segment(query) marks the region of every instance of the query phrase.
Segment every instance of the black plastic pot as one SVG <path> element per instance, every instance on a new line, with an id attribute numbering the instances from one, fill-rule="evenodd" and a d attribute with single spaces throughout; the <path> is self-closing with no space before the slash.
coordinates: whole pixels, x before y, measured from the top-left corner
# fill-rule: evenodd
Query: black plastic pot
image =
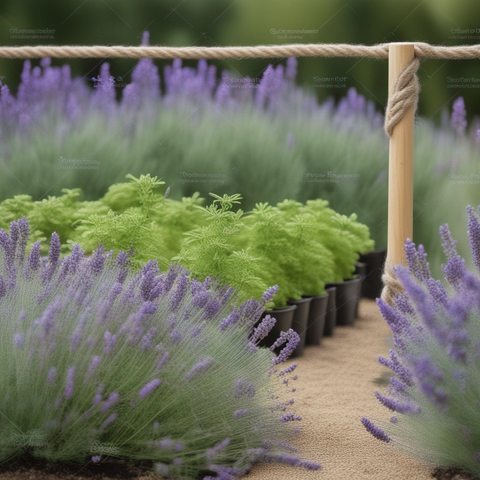
<path id="1" fill-rule="evenodd" d="M 380 249 L 360 256 L 360 262 L 367 264 L 367 274 L 362 284 L 362 297 L 374 299 L 380 297 L 383 286 L 382 275 L 387 253 L 386 249 Z"/>
<path id="2" fill-rule="evenodd" d="M 355 318 L 358 318 L 358 308 L 360 299 L 362 296 L 362 288 L 363 282 L 365 278 L 367 275 L 367 266 L 366 264 L 361 262 L 357 262 L 356 265 L 355 274 L 360 278 L 361 282 L 358 286 L 358 298 L 355 310 Z"/>
<path id="3" fill-rule="evenodd" d="M 327 307 L 325 317 L 324 336 L 332 336 L 336 325 L 336 287 L 327 287 L 326 285 L 325 289 L 328 296 Z"/>
<path id="4" fill-rule="evenodd" d="M 282 331 L 286 332 L 292 327 L 293 317 L 297 307 L 296 305 L 292 305 L 282 309 L 270 310 L 264 312 L 260 320 L 257 324 L 261 322 L 266 315 L 270 315 L 272 317 L 276 319 L 276 323 L 272 329 L 267 336 L 259 342 L 259 346 L 270 347 L 279 338 Z M 284 346 L 274 350 L 277 354 Z"/>
<path id="5" fill-rule="evenodd" d="M 359 296 L 359 286 L 362 283 L 359 277 L 339 283 L 334 283 L 326 285 L 326 287 L 336 286 L 336 306 L 337 314 L 336 325 L 353 325 L 355 318 L 355 311 Z"/>
<path id="6" fill-rule="evenodd" d="M 309 297 L 298 300 L 293 300 L 286 302 L 290 305 L 295 305 L 298 307 L 294 312 L 292 326 L 293 330 L 300 335 L 300 342 L 296 348 L 292 353 L 291 358 L 298 357 L 302 355 L 304 349 L 308 324 L 309 315 L 310 307 L 312 301 L 312 297 Z"/>
<path id="7" fill-rule="evenodd" d="M 309 313 L 305 345 L 320 345 L 322 339 L 324 334 L 325 324 L 325 319 L 329 295 L 326 292 L 324 295 L 309 297 L 312 299 Z"/>

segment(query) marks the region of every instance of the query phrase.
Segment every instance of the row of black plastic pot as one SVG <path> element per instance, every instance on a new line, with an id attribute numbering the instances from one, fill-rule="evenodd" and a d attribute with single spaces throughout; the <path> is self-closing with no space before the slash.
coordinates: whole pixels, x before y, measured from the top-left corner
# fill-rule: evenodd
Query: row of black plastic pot
<path id="1" fill-rule="evenodd" d="M 355 278 L 338 283 L 327 284 L 325 288 L 326 294 L 318 296 L 305 296 L 301 299 L 289 301 L 287 308 L 263 312 L 265 317 L 268 313 L 278 321 L 267 337 L 259 345 L 270 347 L 280 335 L 281 331 L 285 332 L 291 328 L 300 335 L 301 340 L 291 357 L 302 356 L 305 345 L 320 345 L 323 336 L 333 336 L 336 325 L 344 326 L 353 325 L 358 315 L 358 305 L 361 297 L 376 298 L 380 296 L 382 287 L 381 277 L 386 257 L 386 250 L 378 250 L 360 257 L 360 261 L 356 265 Z"/>

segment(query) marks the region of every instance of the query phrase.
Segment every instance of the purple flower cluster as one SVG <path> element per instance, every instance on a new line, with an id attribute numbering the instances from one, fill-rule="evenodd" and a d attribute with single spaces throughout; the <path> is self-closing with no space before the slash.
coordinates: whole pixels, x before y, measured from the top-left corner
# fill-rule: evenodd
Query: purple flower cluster
<path id="1" fill-rule="evenodd" d="M 391 378 L 388 397 L 377 391 L 375 395 L 384 406 L 400 415 L 405 415 L 404 419 L 409 428 L 398 428 L 399 417 L 393 416 L 384 431 L 366 418 L 362 418 L 363 425 L 373 436 L 388 443 L 397 436 L 401 437 L 401 443 L 415 442 L 415 427 L 420 424 L 423 430 L 445 424 L 452 425 L 452 439 L 457 430 L 465 427 L 463 418 L 467 418 L 472 405 L 468 390 L 479 388 L 474 383 L 476 376 L 478 347 L 480 343 L 478 324 L 480 317 L 480 235 L 479 211 L 467 206 L 468 233 L 476 274 L 469 271 L 464 260 L 457 252 L 456 245 L 447 225 L 441 227 L 440 232 L 447 261 L 443 268 L 447 287 L 432 278 L 424 249 L 421 245 L 417 248 L 410 239 L 405 244 L 405 251 L 408 268 L 399 265 L 393 269 L 405 290 L 395 298 L 393 307 L 378 298 L 377 303 L 384 319 L 392 330 L 395 349 L 390 350 L 389 358 L 379 357 L 378 362 L 392 370 L 395 376 Z M 460 128 L 464 117 L 461 103 L 457 101 L 455 109 L 455 125 Z M 466 438 L 466 448 L 474 448 Z M 439 436 L 447 434 L 442 430 Z"/>
<path id="2" fill-rule="evenodd" d="M 206 60 L 200 60 L 196 67 L 184 66 L 179 58 L 164 68 L 163 94 L 159 70 L 152 59 L 141 59 L 132 71 L 130 84 L 110 70 L 110 65 L 104 62 L 100 67 L 100 72 L 87 83 L 81 78 L 72 78 L 69 66 L 57 67 L 52 65 L 50 59 L 46 58 L 40 61 L 40 66 L 33 67 L 30 61 L 25 61 L 17 96 L 12 95 L 7 85 L 0 84 L 0 125 L 4 131 L 26 131 L 41 124 L 54 111 L 62 120 L 62 133 L 74 127 L 84 118 L 101 113 L 109 119 L 113 119 L 126 112 L 132 120 L 137 115 L 149 115 L 161 106 L 182 108 L 188 104 L 211 107 L 213 112 L 253 105 L 262 112 L 287 113 L 293 108 L 309 114 L 327 112 L 333 114 L 337 125 L 348 128 L 360 116 L 375 128 L 380 128 L 383 123 L 383 114 L 376 110 L 375 105 L 351 87 L 347 96 L 341 100 L 336 111 L 333 97 L 319 106 L 316 96 L 306 93 L 294 83 L 297 73 L 297 59 L 291 58 L 286 59 L 286 65 L 267 66 L 260 79 L 234 78 L 224 70 L 218 80 L 217 67 L 208 64 Z M 462 113 L 459 102 L 464 100 L 460 98 L 455 102 L 452 124 L 456 130 L 462 129 Z M 149 45 L 149 32 L 143 32 L 142 45 Z M 294 140 L 291 134 L 287 138 L 287 147 L 292 149 Z M 116 93 L 121 87 L 122 97 L 118 102 Z M 134 124 L 131 119 L 126 125 Z"/>
<path id="3" fill-rule="evenodd" d="M 454 101 L 453 105 L 451 119 L 451 126 L 459 136 L 464 136 L 467 125 L 467 121 L 466 118 L 467 114 L 463 97 L 459 97 Z"/>

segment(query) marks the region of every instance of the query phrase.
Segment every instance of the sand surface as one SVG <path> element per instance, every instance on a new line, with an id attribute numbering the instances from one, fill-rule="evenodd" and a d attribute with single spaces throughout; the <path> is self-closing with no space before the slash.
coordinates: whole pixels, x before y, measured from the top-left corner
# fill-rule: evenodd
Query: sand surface
<path id="1" fill-rule="evenodd" d="M 359 317 L 353 327 L 336 327 L 333 337 L 324 338 L 320 347 L 306 347 L 304 355 L 294 361 L 298 361 L 295 399 L 296 413 L 301 415 L 303 432 L 292 444 L 300 449 L 298 453 L 305 459 L 321 463 L 323 468 L 318 471 L 309 471 L 279 464 L 258 464 L 245 478 L 249 480 L 305 480 L 316 479 L 331 480 L 431 480 L 431 469 L 412 458 L 400 453 L 391 446 L 375 439 L 368 433 L 359 420 L 363 415 L 372 420 L 390 418 L 389 411 L 378 402 L 373 392 L 385 388 L 374 381 L 382 377 L 388 380 L 390 371 L 376 362 L 378 355 L 388 356 L 390 330 L 381 317 L 374 301 L 363 299 L 360 306 Z"/>
<path id="2" fill-rule="evenodd" d="M 294 360 L 298 362 L 295 398 L 296 413 L 302 416 L 303 431 L 292 444 L 299 448 L 299 454 L 305 459 L 321 463 L 323 468 L 317 472 L 276 464 L 259 464 L 244 478 L 250 480 L 432 480 L 431 469 L 398 452 L 390 445 L 380 442 L 367 433 L 360 421 L 362 415 L 372 419 L 386 419 L 390 417 L 388 410 L 381 405 L 373 394 L 374 390 L 383 388 L 377 381 L 382 378 L 387 381 L 389 370 L 379 365 L 376 359 L 378 355 L 388 355 L 390 330 L 382 319 L 374 301 L 362 300 L 359 311 L 360 315 L 353 327 L 337 327 L 334 336 L 325 338 L 320 347 L 307 347 L 303 356 Z M 42 472 L 25 469 L 21 471 L 0 473 L 0 480 L 80 479 L 85 478 L 81 473 L 59 475 L 55 472 Z M 138 480 L 152 477 L 148 476 L 136 476 Z M 100 474 L 94 479 L 107 478 Z"/>

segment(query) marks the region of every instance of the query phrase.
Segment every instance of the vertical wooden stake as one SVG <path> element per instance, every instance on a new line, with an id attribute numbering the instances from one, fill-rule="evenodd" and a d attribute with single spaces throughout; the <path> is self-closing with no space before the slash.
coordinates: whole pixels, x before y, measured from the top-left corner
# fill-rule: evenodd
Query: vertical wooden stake
<path id="1" fill-rule="evenodd" d="M 390 139 L 389 152 L 388 208 L 388 228 L 387 265 L 394 266 L 400 263 L 405 263 L 404 245 L 407 238 L 412 238 L 413 234 L 413 149 L 414 127 L 414 106 L 408 110 L 405 116 L 395 127 Z M 400 72 L 414 57 L 414 43 L 391 43 L 389 47 L 389 96 Z"/>

